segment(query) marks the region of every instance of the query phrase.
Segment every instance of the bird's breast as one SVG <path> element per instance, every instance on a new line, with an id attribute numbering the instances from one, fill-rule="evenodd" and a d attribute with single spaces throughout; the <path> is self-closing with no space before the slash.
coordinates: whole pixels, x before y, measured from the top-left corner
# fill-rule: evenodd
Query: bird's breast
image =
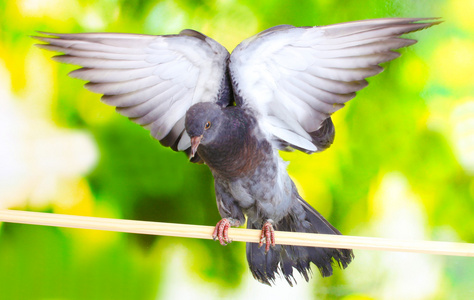
<path id="1" fill-rule="evenodd" d="M 258 170 L 258 168 L 265 164 L 267 160 L 272 159 L 272 152 L 271 145 L 266 141 L 260 141 L 250 136 L 243 139 L 239 138 L 234 140 L 229 138 L 230 142 L 221 145 L 201 147 L 203 148 L 198 150 L 199 154 L 212 171 L 212 172 L 228 179 L 233 179 L 250 176 Z"/>

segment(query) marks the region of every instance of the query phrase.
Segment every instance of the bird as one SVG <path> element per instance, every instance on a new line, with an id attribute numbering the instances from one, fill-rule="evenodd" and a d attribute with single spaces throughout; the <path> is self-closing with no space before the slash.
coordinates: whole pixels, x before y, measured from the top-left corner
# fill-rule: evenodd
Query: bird
<path id="1" fill-rule="evenodd" d="M 368 85 L 367 78 L 382 72 L 381 64 L 401 56 L 395 50 L 412 45 L 418 41 L 400 37 L 404 34 L 428 28 L 441 22 L 436 18 L 383 18 L 356 21 L 320 26 L 297 27 L 290 25 L 279 25 L 263 31 L 241 42 L 231 53 L 215 40 L 195 30 L 187 29 L 173 35 L 154 35 L 119 33 L 56 33 L 40 32 L 35 38 L 42 42 L 38 47 L 61 53 L 54 60 L 82 67 L 68 74 L 72 77 L 87 81 L 85 87 L 93 92 L 102 94 L 101 101 L 116 108 L 117 112 L 149 130 L 152 136 L 164 146 L 185 153 L 191 162 L 207 165 L 213 175 L 217 208 L 222 218 L 215 227 L 212 237 L 223 245 L 230 243 L 229 228 L 246 224 L 247 228 L 261 230 L 260 243 L 247 243 L 246 252 L 249 268 L 255 279 L 264 284 L 273 285 L 277 277 L 284 277 L 290 285 L 296 284 L 294 269 L 308 282 L 312 274 L 311 263 L 316 266 L 323 277 L 332 276 L 334 265 L 345 269 L 354 258 L 353 250 L 283 245 L 275 244 L 276 231 L 285 231 L 341 235 L 339 231 L 301 197 L 287 170 L 288 163 L 280 157 L 280 151 L 299 151 L 309 154 L 320 152 L 330 147 L 334 140 L 336 130 L 330 116 L 356 96 L 356 92 Z"/>

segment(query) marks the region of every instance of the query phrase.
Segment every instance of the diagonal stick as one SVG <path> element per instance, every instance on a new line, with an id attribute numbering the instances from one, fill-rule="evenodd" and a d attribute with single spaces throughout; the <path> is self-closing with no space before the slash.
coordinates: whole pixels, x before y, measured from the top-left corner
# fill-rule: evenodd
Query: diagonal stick
<path id="1" fill-rule="evenodd" d="M 6 222 L 39 225 L 100 230 L 155 235 L 182 237 L 208 239 L 212 239 L 212 233 L 215 227 L 194 225 L 140 221 L 91 217 L 22 211 L 0 209 L 0 221 Z M 277 231 L 276 236 L 276 244 L 333 248 L 361 249 L 370 250 L 409 252 L 444 255 L 465 256 L 474 257 L 474 244 L 470 243 L 406 240 L 399 240 L 379 238 L 349 236 Z M 238 241 L 259 243 L 260 230 L 250 229 L 232 228 L 228 230 L 231 240 Z"/>

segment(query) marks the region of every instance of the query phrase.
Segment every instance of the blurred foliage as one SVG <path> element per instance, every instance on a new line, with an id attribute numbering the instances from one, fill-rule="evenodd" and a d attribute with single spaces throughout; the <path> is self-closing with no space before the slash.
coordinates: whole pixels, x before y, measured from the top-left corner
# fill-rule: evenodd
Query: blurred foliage
<path id="1" fill-rule="evenodd" d="M 231 50 L 242 40 L 266 28 L 280 24 L 303 26 L 328 24 L 361 19 L 385 17 L 443 17 L 446 23 L 411 35 L 421 42 L 401 51 L 402 57 L 388 64 L 384 72 L 369 80 L 370 85 L 334 117 L 337 133 L 334 145 L 323 153 L 310 156 L 300 153 L 282 153 L 283 158 L 291 161 L 289 171 L 306 200 L 325 216 L 343 233 L 357 235 L 384 235 L 383 227 L 377 227 L 377 220 L 390 219 L 383 211 L 384 204 L 377 200 L 386 179 L 394 174 L 408 183 L 398 188 L 422 211 L 417 217 L 419 229 L 403 227 L 411 219 L 401 219 L 399 237 L 421 231 L 415 238 L 474 242 L 474 124 L 474 86 L 474 39 L 473 1 L 359 1 L 327 0 L 281 1 L 273 0 L 157 1 L 24 0 L 0 2 L 0 103 L 4 106 L 0 134 L 0 207 L 72 214 L 178 223 L 214 225 L 220 218 L 215 205 L 212 176 L 206 166 L 189 164 L 184 155 L 164 148 L 143 129 L 100 102 L 100 97 L 85 90 L 82 83 L 65 75 L 75 67 L 55 63 L 48 52 L 33 47 L 35 31 L 68 32 L 104 31 L 155 34 L 171 34 L 190 27 L 212 37 Z M 240 242 L 222 248 L 216 242 L 0 223 L 0 299 L 153 299 L 165 297 L 171 275 L 166 267 L 174 250 L 186 247 L 186 269 L 194 275 L 193 280 L 209 284 L 221 296 L 232 296 L 248 277 L 244 246 Z M 378 267 L 385 260 L 375 255 L 365 264 L 364 252 L 356 252 L 356 261 L 346 270 L 321 281 L 315 273 L 313 296 L 320 299 L 376 299 L 398 291 L 385 292 L 392 283 Z M 473 294 L 474 266 L 471 258 L 438 258 L 432 265 L 438 266 L 433 291 L 417 299 L 467 299 Z M 357 277 L 378 278 L 378 284 L 362 281 Z M 64 135 L 79 143 L 61 142 Z M 354 274 L 358 270 L 366 274 Z"/>

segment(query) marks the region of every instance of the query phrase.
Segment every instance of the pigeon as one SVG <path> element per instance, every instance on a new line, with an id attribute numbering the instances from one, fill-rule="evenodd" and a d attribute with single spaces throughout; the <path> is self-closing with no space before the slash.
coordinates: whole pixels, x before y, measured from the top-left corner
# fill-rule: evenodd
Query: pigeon
<path id="1" fill-rule="evenodd" d="M 153 35 L 114 33 L 89 33 L 63 34 L 42 32 L 35 38 L 43 42 L 39 47 L 62 53 L 52 59 L 83 67 L 68 74 L 72 77 L 88 81 L 85 87 L 95 93 L 103 94 L 101 101 L 116 108 L 117 112 L 149 130 L 154 138 L 172 150 L 185 152 L 191 162 L 207 164 L 214 177 L 217 206 L 222 219 L 216 225 L 213 235 L 223 246 L 231 242 L 228 231 L 231 226 L 241 226 L 247 223 L 247 228 L 261 230 L 260 243 L 247 243 L 246 252 L 250 271 L 257 280 L 268 285 L 274 284 L 277 276 L 285 278 L 291 286 L 295 283 L 294 270 L 298 271 L 307 282 L 312 274 L 311 263 L 315 265 L 324 277 L 332 275 L 334 265 L 345 269 L 354 257 L 352 250 L 284 245 L 275 244 L 275 231 L 285 231 L 341 235 L 339 231 L 301 197 L 294 183 L 287 173 L 287 163 L 281 159 L 278 152 L 296 150 L 309 154 L 326 150 L 333 142 L 336 130 L 330 116 L 340 109 L 369 83 L 365 79 L 380 73 L 383 69 L 379 64 L 396 59 L 401 53 L 391 51 L 417 43 L 412 39 L 400 38 L 403 34 L 424 29 L 441 22 L 434 18 L 383 18 L 342 23 L 324 26 L 304 27 L 281 25 L 270 28 L 243 41 L 230 53 L 216 41 L 199 32 L 187 29 L 173 35 Z"/>

